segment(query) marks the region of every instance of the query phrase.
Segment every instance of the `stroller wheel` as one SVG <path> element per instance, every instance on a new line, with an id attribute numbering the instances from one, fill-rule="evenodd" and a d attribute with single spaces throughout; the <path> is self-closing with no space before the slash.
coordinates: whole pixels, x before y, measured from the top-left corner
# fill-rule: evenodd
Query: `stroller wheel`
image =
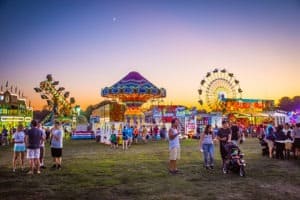
<path id="1" fill-rule="evenodd" d="M 243 177 L 246 175 L 245 170 L 243 165 L 241 165 L 240 168 L 239 174 L 242 178 Z"/>

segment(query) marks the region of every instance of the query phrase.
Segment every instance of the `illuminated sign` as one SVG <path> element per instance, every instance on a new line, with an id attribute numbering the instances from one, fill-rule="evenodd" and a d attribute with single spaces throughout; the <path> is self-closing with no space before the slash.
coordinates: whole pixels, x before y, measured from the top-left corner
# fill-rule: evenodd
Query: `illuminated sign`
<path id="1" fill-rule="evenodd" d="M 266 109 L 272 109 L 273 105 L 274 105 L 274 101 L 270 100 L 249 99 L 225 99 L 226 110 L 229 111 L 233 111 L 242 110 L 247 111 L 251 110 L 256 111 L 262 111 Z"/>
<path id="2" fill-rule="evenodd" d="M 24 121 L 27 122 L 29 122 L 33 119 L 30 117 L 25 117 Z"/>
<path id="3" fill-rule="evenodd" d="M 20 122 L 24 121 L 24 117 L 20 117 L 6 116 L 1 116 L 1 121 L 4 122 Z"/>

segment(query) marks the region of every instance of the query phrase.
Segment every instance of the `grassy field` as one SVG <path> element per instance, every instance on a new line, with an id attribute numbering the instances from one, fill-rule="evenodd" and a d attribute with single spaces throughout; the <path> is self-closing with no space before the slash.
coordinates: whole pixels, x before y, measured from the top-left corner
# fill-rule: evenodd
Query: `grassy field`
<path id="1" fill-rule="evenodd" d="M 46 158 L 46 169 L 39 175 L 28 175 L 24 172 L 18 171 L 13 174 L 11 165 L 12 147 L 0 147 L 0 199 L 121 199 L 247 199 L 299 199 L 300 187 L 300 160 L 281 161 L 261 156 L 261 149 L 256 139 L 248 139 L 241 147 L 244 153 L 247 164 L 246 171 L 247 177 L 240 177 L 236 174 L 222 174 L 218 145 L 216 147 L 216 163 L 215 170 L 207 170 L 203 168 L 202 156 L 197 148 L 198 140 L 182 140 L 182 158 L 178 164 L 179 169 L 184 173 L 176 175 L 171 175 L 167 172 L 168 152 L 168 144 L 164 141 L 135 145 L 125 152 L 120 149 L 114 150 L 102 144 L 98 144 L 93 141 L 66 141 L 64 145 L 63 158 L 63 167 L 61 171 L 50 170 L 51 162 L 49 147 L 47 147 Z"/>

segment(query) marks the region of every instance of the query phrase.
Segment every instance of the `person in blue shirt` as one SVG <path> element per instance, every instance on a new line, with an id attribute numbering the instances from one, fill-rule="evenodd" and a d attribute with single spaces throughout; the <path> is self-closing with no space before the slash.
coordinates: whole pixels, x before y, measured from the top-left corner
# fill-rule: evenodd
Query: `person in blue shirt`
<path id="1" fill-rule="evenodd" d="M 128 130 L 126 126 L 124 126 L 122 132 L 123 147 L 123 150 L 127 150 L 128 148 Z"/>
<path id="2" fill-rule="evenodd" d="M 130 128 L 128 125 L 127 129 L 128 143 L 128 147 L 130 147 L 133 141 L 133 127 L 131 126 Z"/>
<path id="3" fill-rule="evenodd" d="M 265 133 L 266 131 L 265 141 L 267 142 L 269 151 L 269 157 L 272 158 L 273 156 L 273 152 L 275 137 L 275 133 L 273 132 L 275 132 L 273 127 L 270 123 L 267 127 Z"/>

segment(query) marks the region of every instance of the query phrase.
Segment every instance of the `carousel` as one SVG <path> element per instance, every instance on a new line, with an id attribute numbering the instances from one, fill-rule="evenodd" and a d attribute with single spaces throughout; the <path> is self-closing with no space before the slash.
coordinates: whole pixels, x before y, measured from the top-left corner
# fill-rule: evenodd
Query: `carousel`
<path id="1" fill-rule="evenodd" d="M 118 101 L 122 103 L 126 106 L 125 115 L 126 122 L 129 124 L 140 124 L 144 122 L 144 115 L 141 110 L 141 106 L 149 100 L 158 99 L 166 97 L 166 90 L 163 88 L 159 88 L 157 87 L 137 72 L 133 71 L 128 74 L 123 78 L 112 86 L 103 88 L 101 91 L 101 96 L 112 99 L 114 101 Z"/>

